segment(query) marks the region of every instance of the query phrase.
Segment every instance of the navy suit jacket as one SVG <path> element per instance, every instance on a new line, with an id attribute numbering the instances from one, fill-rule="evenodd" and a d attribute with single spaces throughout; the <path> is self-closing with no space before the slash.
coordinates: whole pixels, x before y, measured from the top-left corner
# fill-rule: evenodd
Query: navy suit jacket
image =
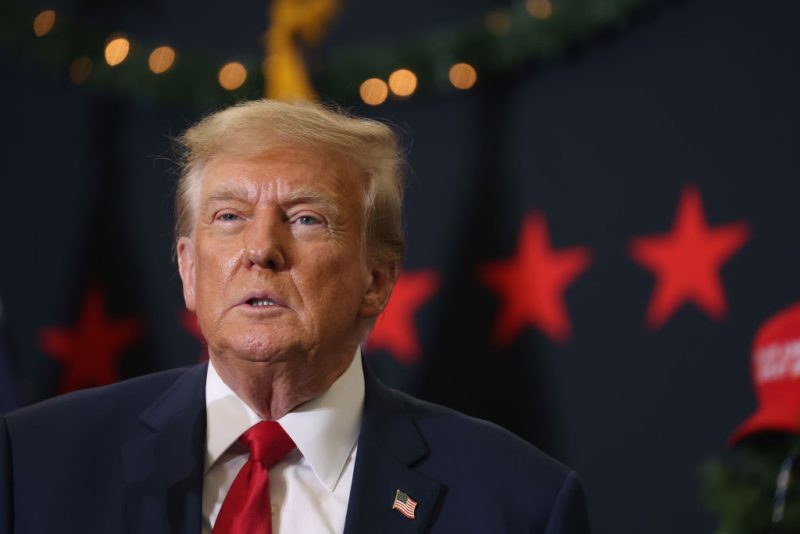
<path id="1" fill-rule="evenodd" d="M 200 533 L 205 442 L 205 364 L 191 368 L 162 372 L 104 387 L 69 394 L 0 417 L 0 534 L 81 533 Z M 344 534 L 482 533 L 586 534 L 589 530 L 582 489 L 576 475 L 519 438 L 493 424 L 406 396 L 382 385 L 365 366 L 365 405 Z M 418 502 L 414 519 L 407 518 L 392 507 L 397 488 Z"/>

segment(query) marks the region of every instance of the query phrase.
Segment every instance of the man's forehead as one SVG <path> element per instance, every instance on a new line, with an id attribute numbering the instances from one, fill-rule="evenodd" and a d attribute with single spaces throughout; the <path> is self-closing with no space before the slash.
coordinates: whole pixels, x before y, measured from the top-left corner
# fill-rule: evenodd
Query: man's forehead
<path id="1" fill-rule="evenodd" d="M 200 177 L 201 201 L 205 203 L 215 200 L 231 199 L 254 200 L 266 192 L 282 198 L 316 200 L 330 200 L 334 197 L 346 193 L 351 194 L 360 189 L 354 166 L 338 156 L 325 158 L 321 152 L 304 149 L 273 149 L 256 155 L 244 156 L 226 154 L 218 156 L 207 163 Z"/>
<path id="2" fill-rule="evenodd" d="M 273 149 L 254 155 L 233 155 L 225 154 L 214 157 L 206 164 L 200 177 L 202 190 L 208 193 L 220 191 L 242 196 L 256 193 L 260 184 L 269 184 L 274 181 L 283 185 L 289 182 L 301 180 L 305 188 L 319 191 L 349 189 L 357 180 L 358 173 L 355 164 L 336 154 L 303 148 L 295 149 Z"/>

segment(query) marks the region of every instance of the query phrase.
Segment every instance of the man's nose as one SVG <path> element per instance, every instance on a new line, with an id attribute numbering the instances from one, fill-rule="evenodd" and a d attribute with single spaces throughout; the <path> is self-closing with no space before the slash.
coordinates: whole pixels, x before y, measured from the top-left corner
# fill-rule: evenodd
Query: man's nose
<path id="1" fill-rule="evenodd" d="M 285 218 L 280 210 L 271 209 L 256 214 L 250 222 L 245 233 L 245 251 L 243 259 L 246 268 L 251 268 L 257 266 L 268 270 L 280 271 L 286 268 L 288 262 L 287 249 L 287 231 Z"/>

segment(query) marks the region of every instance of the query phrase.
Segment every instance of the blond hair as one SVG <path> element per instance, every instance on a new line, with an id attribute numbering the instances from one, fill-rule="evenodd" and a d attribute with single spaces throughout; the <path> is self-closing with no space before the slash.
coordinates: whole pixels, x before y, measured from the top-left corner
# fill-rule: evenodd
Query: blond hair
<path id="1" fill-rule="evenodd" d="M 402 261 L 405 247 L 402 225 L 402 202 L 404 190 L 404 160 L 397 137 L 390 127 L 377 121 L 352 116 L 316 103 L 303 102 L 291 103 L 268 100 L 256 100 L 240 103 L 209 115 L 187 130 L 177 139 L 181 168 L 175 199 L 176 215 L 176 238 L 190 235 L 197 215 L 200 185 L 204 167 L 212 159 L 222 155 L 249 157 L 277 148 L 306 149 L 334 155 L 354 167 L 365 178 L 365 215 L 364 242 L 369 257 L 375 262 Z"/>

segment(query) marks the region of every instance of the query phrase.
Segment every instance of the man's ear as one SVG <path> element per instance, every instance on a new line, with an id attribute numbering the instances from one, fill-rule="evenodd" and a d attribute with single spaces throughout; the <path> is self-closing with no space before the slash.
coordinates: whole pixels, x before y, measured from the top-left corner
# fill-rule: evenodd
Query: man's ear
<path id="1" fill-rule="evenodd" d="M 184 236 L 179 238 L 176 249 L 177 255 L 179 272 L 182 282 L 183 292 L 186 308 L 191 311 L 195 311 L 195 250 L 193 241 L 189 238 Z"/>
<path id="2" fill-rule="evenodd" d="M 361 307 L 359 311 L 359 316 L 363 318 L 373 318 L 382 312 L 388 303 L 393 286 L 399 274 L 400 268 L 398 261 L 390 261 L 373 266 L 370 272 L 370 283 L 364 296 Z"/>

